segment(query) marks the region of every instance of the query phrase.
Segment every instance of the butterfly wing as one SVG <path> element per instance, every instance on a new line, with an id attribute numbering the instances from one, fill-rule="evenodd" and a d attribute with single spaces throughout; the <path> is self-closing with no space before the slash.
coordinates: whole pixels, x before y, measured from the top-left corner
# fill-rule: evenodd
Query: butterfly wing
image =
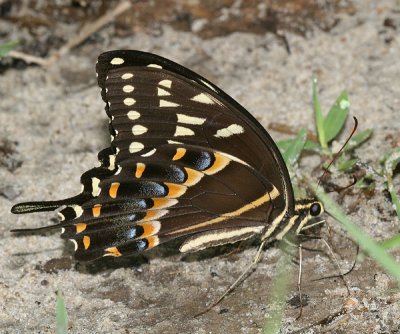
<path id="1" fill-rule="evenodd" d="M 101 54 L 97 65 L 98 81 L 110 120 L 111 146 L 99 153 L 100 166 L 88 171 L 82 175 L 83 192 L 72 198 L 60 201 L 23 203 L 12 208 L 17 213 L 51 210 L 66 205 L 60 212 L 61 222 L 57 225 L 63 228 L 63 237 L 74 241 L 76 248 L 75 257 L 80 260 L 90 260 L 103 256 L 119 256 L 145 250 L 177 237 L 190 236 L 182 246 L 181 251 L 196 250 L 209 246 L 244 239 L 262 231 L 271 223 L 292 212 L 294 205 L 293 194 L 288 173 L 278 149 L 266 131 L 244 108 L 217 87 L 198 75 L 183 67 L 164 58 L 144 52 L 119 50 Z"/>

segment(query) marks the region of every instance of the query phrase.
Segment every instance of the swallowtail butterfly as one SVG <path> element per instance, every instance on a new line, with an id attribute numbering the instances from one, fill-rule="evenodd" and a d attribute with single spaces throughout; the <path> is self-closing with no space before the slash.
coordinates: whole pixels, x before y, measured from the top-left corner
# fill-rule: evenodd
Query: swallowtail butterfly
<path id="1" fill-rule="evenodd" d="M 100 165 L 87 171 L 81 176 L 82 190 L 80 194 L 63 200 L 19 203 L 11 209 L 16 214 L 58 210 L 60 223 L 36 229 L 13 231 L 28 231 L 61 227 L 63 238 L 71 240 L 75 245 L 75 259 L 83 261 L 109 256 L 117 257 L 144 251 L 176 238 L 184 239 L 179 250 L 183 252 L 200 250 L 208 247 L 230 243 L 260 235 L 262 240 L 281 239 L 291 230 L 298 234 L 309 220 L 323 211 L 322 204 L 315 200 L 295 202 L 289 174 L 278 148 L 266 130 L 237 102 L 209 81 L 186 68 L 160 56 L 138 51 L 118 50 L 100 54 L 96 68 L 102 97 L 106 104 L 105 110 L 110 120 L 111 145 L 98 153 Z"/>

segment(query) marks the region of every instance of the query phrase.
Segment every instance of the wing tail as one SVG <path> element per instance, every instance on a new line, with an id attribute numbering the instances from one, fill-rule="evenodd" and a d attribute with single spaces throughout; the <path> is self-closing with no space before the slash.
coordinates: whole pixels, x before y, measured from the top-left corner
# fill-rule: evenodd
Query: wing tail
<path id="1" fill-rule="evenodd" d="M 40 212 L 53 211 L 57 209 L 62 206 L 66 205 L 75 204 L 77 199 L 76 200 L 76 196 L 72 198 L 55 201 L 38 201 L 18 203 L 11 208 L 11 212 L 14 214 L 24 214 L 36 212 Z"/>

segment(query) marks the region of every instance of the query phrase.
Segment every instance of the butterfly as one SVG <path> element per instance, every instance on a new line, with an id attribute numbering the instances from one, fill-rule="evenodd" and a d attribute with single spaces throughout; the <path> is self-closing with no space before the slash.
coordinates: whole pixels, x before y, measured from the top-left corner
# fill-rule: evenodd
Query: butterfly
<path id="1" fill-rule="evenodd" d="M 54 225 L 33 229 L 21 229 L 13 231 L 28 231 L 61 228 L 63 238 L 71 240 L 75 246 L 75 258 L 81 262 L 108 256 L 120 257 L 148 250 L 168 241 L 179 238 L 183 240 L 180 246 L 180 252 L 194 251 L 260 236 L 261 240 L 282 239 L 291 231 L 299 234 L 308 221 L 323 212 L 323 205 L 316 200 L 295 201 L 289 174 L 282 156 L 272 138 L 257 120 L 236 101 L 203 77 L 172 61 L 154 54 L 129 50 L 117 50 L 104 53 L 99 56 L 96 69 L 107 116 L 109 116 L 110 146 L 98 152 L 99 166 L 86 171 L 81 177 L 82 190 L 78 195 L 64 200 L 17 203 L 11 211 L 17 214 L 57 210 L 60 222 Z"/>

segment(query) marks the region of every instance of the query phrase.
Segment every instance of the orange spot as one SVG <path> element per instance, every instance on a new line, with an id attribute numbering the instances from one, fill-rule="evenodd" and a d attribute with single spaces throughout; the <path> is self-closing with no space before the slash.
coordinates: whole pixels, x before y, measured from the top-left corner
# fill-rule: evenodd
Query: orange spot
<path id="1" fill-rule="evenodd" d="M 150 210 L 146 211 L 146 214 L 144 218 L 140 220 L 142 222 L 154 220 L 159 218 L 165 215 L 170 211 L 166 210 L 163 210 L 159 209 L 161 210 Z"/>
<path id="2" fill-rule="evenodd" d="M 136 178 L 140 178 L 142 175 L 145 169 L 146 165 L 142 163 L 137 163 L 136 167 L 136 171 L 135 174 Z"/>
<path id="3" fill-rule="evenodd" d="M 157 221 L 151 221 L 153 222 L 148 222 L 140 224 L 137 224 L 143 227 L 144 231 L 142 235 L 140 235 L 141 239 L 143 237 L 153 236 L 151 235 L 157 234 L 160 229 L 161 226 L 159 222 Z"/>
<path id="4" fill-rule="evenodd" d="M 187 174 L 187 179 L 184 184 L 184 185 L 188 186 L 192 186 L 198 183 L 204 175 L 203 173 L 190 168 L 184 167 L 185 170 Z"/>
<path id="5" fill-rule="evenodd" d="M 121 254 L 117 247 L 110 247 L 104 250 L 107 252 L 103 255 L 106 256 L 110 256 L 117 257 L 122 256 L 122 252 Z"/>
<path id="6" fill-rule="evenodd" d="M 144 221 L 151 220 L 159 217 L 165 213 L 163 212 L 168 210 L 148 210 L 150 211 L 146 211 L 146 216 L 141 220 Z"/>
<path id="7" fill-rule="evenodd" d="M 150 236 L 147 238 L 148 244 L 148 248 L 146 249 L 150 249 L 158 245 L 159 243 L 159 239 L 158 237 L 154 235 L 155 236 Z"/>
<path id="8" fill-rule="evenodd" d="M 77 235 L 79 233 L 80 233 L 86 229 L 87 225 L 88 224 L 82 223 L 77 223 L 79 224 L 75 224 L 76 230 Z"/>
<path id="9" fill-rule="evenodd" d="M 185 154 L 186 153 L 186 149 L 182 148 L 177 148 L 177 149 L 176 153 L 172 159 L 174 161 L 181 159 Z"/>
<path id="10" fill-rule="evenodd" d="M 170 199 L 162 197 L 163 198 L 152 198 L 154 204 L 153 204 L 152 208 L 155 209 L 160 209 L 172 206 L 176 204 L 177 202 L 178 201 L 174 199 Z"/>
<path id="11" fill-rule="evenodd" d="M 116 182 L 114 183 L 112 183 L 109 190 L 109 194 L 111 198 L 116 198 L 117 196 L 117 192 L 120 185 L 120 183 Z"/>
<path id="12" fill-rule="evenodd" d="M 185 186 L 173 183 L 164 183 L 168 188 L 168 193 L 166 197 L 172 198 L 176 198 L 182 196 L 186 191 L 187 187 Z"/>
<path id="13" fill-rule="evenodd" d="M 92 208 L 92 213 L 93 217 L 99 217 L 101 212 L 101 204 L 97 204 L 93 207 Z"/>
<path id="14" fill-rule="evenodd" d="M 83 244 L 86 251 L 89 247 L 90 245 L 90 237 L 88 236 L 84 236 L 83 239 Z"/>
<path id="15" fill-rule="evenodd" d="M 205 170 L 204 173 L 208 175 L 212 175 L 220 171 L 226 167 L 229 163 L 231 160 L 224 156 L 218 153 L 214 153 L 215 160 L 212 166 Z"/>

